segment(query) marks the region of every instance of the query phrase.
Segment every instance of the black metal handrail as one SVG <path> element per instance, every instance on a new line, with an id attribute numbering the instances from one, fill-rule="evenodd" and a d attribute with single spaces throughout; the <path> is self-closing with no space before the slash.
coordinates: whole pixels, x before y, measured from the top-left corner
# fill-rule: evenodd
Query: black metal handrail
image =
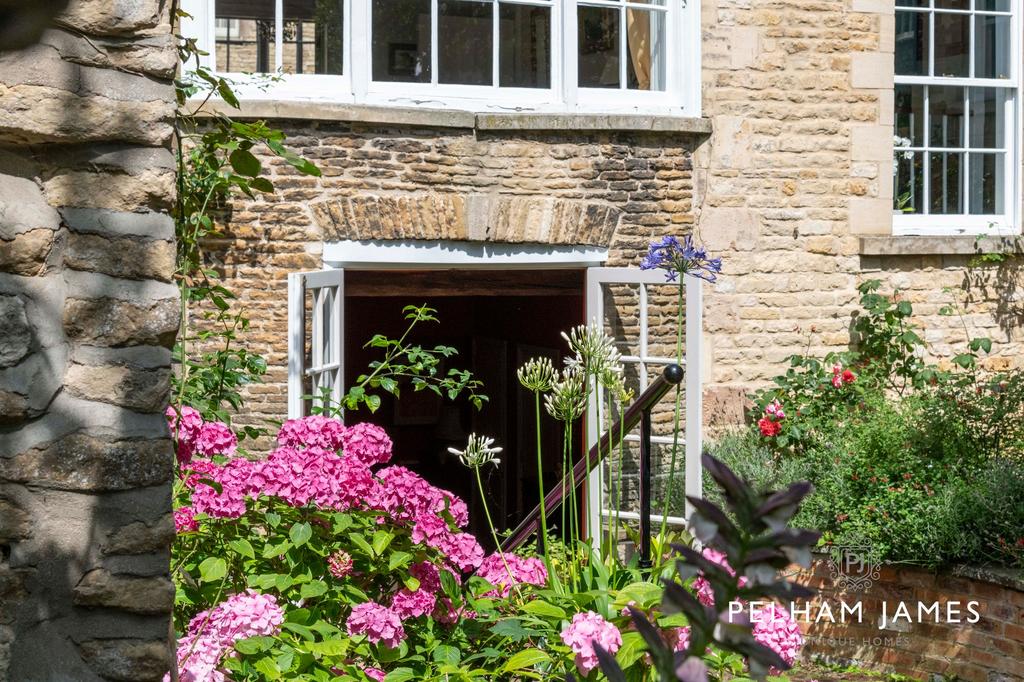
<path id="1" fill-rule="evenodd" d="M 684 374 L 682 367 L 675 363 L 667 366 L 661 375 L 631 404 L 620 418 L 605 432 L 591 449 L 589 456 L 575 463 L 571 472 L 565 475 L 545 496 L 545 506 L 548 516 L 563 503 L 566 492 L 581 485 L 595 467 L 601 464 L 601 458 L 621 443 L 622 435 L 629 432 L 639 424 L 641 429 L 639 472 L 640 482 L 640 543 L 641 565 L 650 565 L 650 526 L 651 482 L 650 477 L 651 455 L 651 411 L 666 393 L 682 381 Z M 527 515 L 502 544 L 502 551 L 511 551 L 523 545 L 529 537 L 539 531 L 541 508 L 539 504 Z"/>

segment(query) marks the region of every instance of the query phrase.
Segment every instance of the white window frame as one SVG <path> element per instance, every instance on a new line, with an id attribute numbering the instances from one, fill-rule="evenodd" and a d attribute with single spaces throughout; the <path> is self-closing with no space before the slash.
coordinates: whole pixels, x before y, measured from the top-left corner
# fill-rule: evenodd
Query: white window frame
<path id="1" fill-rule="evenodd" d="M 664 91 L 644 91 L 619 88 L 577 88 L 577 5 L 620 6 L 625 17 L 625 7 L 650 10 L 654 5 L 622 0 L 518 0 L 530 5 L 551 4 L 551 88 L 541 89 L 397 82 L 372 81 L 371 46 L 371 0 L 344 0 L 343 75 L 278 74 L 275 82 L 245 74 L 221 74 L 232 78 L 240 98 L 256 100 L 307 101 L 465 110 L 483 112 L 592 113 L 647 114 L 701 117 L 701 59 L 700 0 L 662 0 L 666 9 L 666 68 Z M 181 7 L 193 17 L 182 19 L 182 34 L 195 37 L 200 48 L 210 54 L 202 59 L 204 66 L 219 74 L 215 60 L 215 0 L 183 0 Z M 281 30 L 276 31 L 275 65 L 280 71 L 283 55 Z M 625 24 L 621 26 L 620 53 L 628 58 Z M 283 0 L 277 0 L 277 26 L 282 26 Z M 435 64 L 438 40 L 432 40 Z M 436 0 L 432 20 L 436 34 Z M 620 58 L 620 72 L 627 70 Z M 431 72 L 437 81 L 437 68 Z"/>
<path id="2" fill-rule="evenodd" d="M 681 363 L 685 371 L 683 389 L 686 414 L 679 441 L 683 453 L 682 470 L 685 495 L 702 498 L 703 407 L 702 403 L 703 283 L 699 278 L 681 276 L 681 282 L 674 286 L 685 286 L 684 299 L 686 312 L 684 357 Z M 602 326 L 604 319 L 604 286 L 618 284 L 638 286 L 638 355 L 622 355 L 622 362 L 639 367 L 639 391 L 643 392 L 648 386 L 648 366 L 663 367 L 675 363 L 677 359 L 650 355 L 648 351 L 648 286 L 666 286 L 665 270 L 641 270 L 634 268 L 595 267 L 588 269 L 586 281 L 587 320 L 597 320 Z M 600 503 L 591 507 L 587 526 L 591 534 L 615 515 L 628 520 L 636 520 L 640 517 L 634 512 L 615 510 L 606 502 L 602 466 L 597 468 L 589 475 L 588 490 L 598 490 Z M 599 400 L 588 408 L 587 447 L 593 448 L 602 432 L 604 404 L 603 389 L 599 389 Z M 651 523 L 662 523 L 664 500 L 651 499 Z M 685 505 L 685 517 L 667 516 L 667 525 L 685 527 L 693 506 L 687 501 Z M 671 445 L 674 439 L 669 436 L 651 435 L 651 445 Z M 640 435 L 626 434 L 625 441 L 639 444 Z"/>
<path id="3" fill-rule="evenodd" d="M 972 49 L 969 56 L 971 73 L 974 73 L 974 18 L 977 14 L 1011 16 L 1010 65 L 1010 79 L 965 78 L 895 75 L 895 85 L 965 87 L 963 148 L 944 148 L 930 147 L 930 126 L 925 122 L 923 146 L 894 149 L 894 155 L 907 151 L 923 153 L 927 170 L 930 152 L 962 152 L 964 160 L 961 167 L 961 190 L 965 206 L 969 211 L 970 189 L 970 156 L 972 152 L 998 151 L 1004 153 L 1003 213 L 990 215 L 965 213 L 957 214 L 909 214 L 893 210 L 893 234 L 931 236 L 970 235 L 1016 235 L 1021 233 L 1023 189 L 1022 184 L 1022 162 L 1024 158 L 1024 134 L 1021 130 L 1024 93 L 1021 53 L 1024 13 L 1018 0 L 1011 0 L 1009 12 L 974 10 L 976 0 L 971 0 L 971 10 L 953 10 L 935 7 L 935 0 L 929 0 L 927 7 L 896 7 L 897 12 L 962 14 L 971 16 L 970 31 Z M 1004 150 L 970 149 L 970 88 L 997 87 L 1007 92 L 1005 117 L 1006 123 Z M 934 72 L 934 36 L 935 24 L 934 20 L 928 22 L 928 70 Z M 925 169 L 923 179 L 924 205 L 927 209 L 930 190 L 930 174 Z M 929 104 L 926 90 L 922 119 L 926 121 Z"/>
<path id="4" fill-rule="evenodd" d="M 320 271 L 292 273 L 288 274 L 288 301 L 289 319 L 288 342 L 288 418 L 298 418 L 306 415 L 305 378 L 311 377 L 313 404 L 320 396 L 321 390 L 328 389 L 332 406 L 340 407 L 343 396 L 344 368 L 344 334 L 338 333 L 343 324 L 344 304 L 344 272 L 341 268 Z M 308 317 L 311 331 L 311 355 L 308 365 L 305 356 L 306 292 L 312 294 L 312 306 Z"/>

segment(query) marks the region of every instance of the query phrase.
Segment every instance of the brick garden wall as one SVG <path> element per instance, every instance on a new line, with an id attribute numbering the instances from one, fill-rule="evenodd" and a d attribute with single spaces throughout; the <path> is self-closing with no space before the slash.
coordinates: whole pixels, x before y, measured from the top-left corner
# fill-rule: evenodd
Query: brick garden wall
<path id="1" fill-rule="evenodd" d="M 169 575 L 169 548 L 174 536 L 170 500 L 173 454 L 163 414 L 169 394 L 170 351 L 178 326 L 177 288 L 170 282 L 174 268 L 173 222 L 169 216 L 174 190 L 174 160 L 170 148 L 174 107 L 171 81 L 176 62 L 167 3 L 157 0 L 76 0 L 35 47 L 0 54 L 0 679 L 21 682 L 161 679 L 169 666 L 170 617 L 174 591 Z M 7 21 L 15 11 L 11 5 L 4 10 Z"/>
<path id="2" fill-rule="evenodd" d="M 807 615 L 797 612 L 806 640 L 804 658 L 822 658 L 831 662 L 864 666 L 883 672 L 895 672 L 926 680 L 936 676 L 961 679 L 967 682 L 1012 682 L 1024 680 L 1024 586 L 1019 575 L 977 569 L 938 575 L 912 568 L 882 567 L 878 578 L 865 592 L 838 589 L 825 561 L 816 561 L 810 570 L 800 572 L 796 580 L 819 591 L 811 602 L 799 606 Z M 935 622 L 934 610 L 919 618 L 918 601 L 927 608 L 938 602 L 942 621 L 959 620 L 963 622 Z M 849 616 L 841 623 L 841 605 L 844 601 L 852 610 L 859 601 L 863 617 Z M 905 617 L 894 618 L 901 603 L 907 604 L 912 622 Z M 981 618 L 975 623 L 966 622 L 973 617 L 967 606 L 970 602 L 978 603 L 973 608 Z M 836 622 L 830 623 L 823 606 L 826 602 Z M 881 620 L 884 603 L 891 622 Z"/>

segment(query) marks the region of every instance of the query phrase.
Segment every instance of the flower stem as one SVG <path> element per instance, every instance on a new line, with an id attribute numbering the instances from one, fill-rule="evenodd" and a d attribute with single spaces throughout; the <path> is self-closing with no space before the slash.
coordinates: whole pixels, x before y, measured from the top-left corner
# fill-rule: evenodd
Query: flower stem
<path id="1" fill-rule="evenodd" d="M 549 575 L 549 579 L 553 582 L 554 576 L 550 558 L 546 508 L 543 471 L 540 400 L 540 391 L 534 391 L 535 400 L 536 433 L 537 441 L 536 445 L 537 461 L 537 470 L 540 505 L 541 543 L 545 565 Z"/>
<path id="2" fill-rule="evenodd" d="M 508 564 L 502 549 L 486 500 L 487 498 L 483 485 L 479 466 L 473 466 L 484 512 L 489 527 L 495 544 L 495 549 L 502 561 L 510 580 L 510 588 L 516 585 L 517 582 Z"/>
<path id="3" fill-rule="evenodd" d="M 663 540 L 667 532 L 667 521 L 671 508 L 672 497 L 675 491 L 675 483 L 677 458 L 681 421 L 681 409 L 682 387 L 677 385 L 674 412 L 673 439 L 669 471 L 668 485 L 665 497 L 665 504 L 662 521 L 658 537 Z M 683 352 L 684 296 L 684 286 L 681 279 L 678 290 L 677 309 L 676 363 L 681 365 Z M 694 369 L 688 367 L 687 371 Z"/>

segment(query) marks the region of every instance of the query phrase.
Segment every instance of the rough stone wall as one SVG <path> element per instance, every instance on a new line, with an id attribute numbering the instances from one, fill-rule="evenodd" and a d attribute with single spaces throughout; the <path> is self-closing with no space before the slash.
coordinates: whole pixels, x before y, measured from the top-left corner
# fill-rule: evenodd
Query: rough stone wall
<path id="1" fill-rule="evenodd" d="M 992 367 L 1020 364 L 1024 311 L 1019 290 L 1022 275 L 1013 266 L 970 268 L 971 255 L 864 256 L 859 253 L 861 235 L 891 235 L 894 7 L 891 0 L 702 0 L 704 56 L 704 114 L 713 120 L 714 134 L 695 159 L 700 201 L 699 232 L 712 250 L 722 254 L 727 273 L 708 298 L 705 337 L 712 361 L 707 369 L 710 414 L 728 423 L 740 418 L 736 408 L 747 389 L 781 372 L 785 356 L 808 349 L 816 354 L 843 349 L 848 341 L 851 312 L 858 308 L 857 284 L 869 278 L 882 279 L 888 291 L 899 288 L 913 305 L 936 357 L 950 357 L 967 337 L 960 320 L 938 314 L 957 297 L 962 305 L 969 298 L 964 321 L 972 336 L 990 336 L 996 344 Z"/>
<path id="2" fill-rule="evenodd" d="M 174 267 L 173 223 L 168 215 L 174 191 L 174 165 L 170 145 L 174 107 L 171 81 L 177 59 L 170 30 L 170 3 L 159 0 L 76 0 L 35 47 L 0 54 L 0 681 L 159 680 L 169 668 L 170 616 L 174 592 L 169 576 L 169 548 L 175 534 L 170 509 L 172 450 L 162 414 L 169 392 L 170 349 L 178 327 L 176 287 L 170 282 Z"/>
<path id="3" fill-rule="evenodd" d="M 441 239 L 608 245 L 616 264 L 635 263 L 653 236 L 687 229 L 692 222 L 691 155 L 698 138 L 680 134 L 595 134 L 579 132 L 489 135 L 468 130 L 375 127 L 355 124 L 277 122 L 288 134 L 290 147 L 319 164 L 323 178 L 303 177 L 279 160 L 264 159 L 274 177 L 276 195 L 254 202 L 237 202 L 223 218 L 224 239 L 209 242 L 211 256 L 224 270 L 227 286 L 238 293 L 253 322 L 246 336 L 249 349 L 266 355 L 270 367 L 264 385 L 249 386 L 244 420 L 281 419 L 287 411 L 287 311 L 286 278 L 289 272 L 320 269 L 322 240 L 347 239 Z"/>

